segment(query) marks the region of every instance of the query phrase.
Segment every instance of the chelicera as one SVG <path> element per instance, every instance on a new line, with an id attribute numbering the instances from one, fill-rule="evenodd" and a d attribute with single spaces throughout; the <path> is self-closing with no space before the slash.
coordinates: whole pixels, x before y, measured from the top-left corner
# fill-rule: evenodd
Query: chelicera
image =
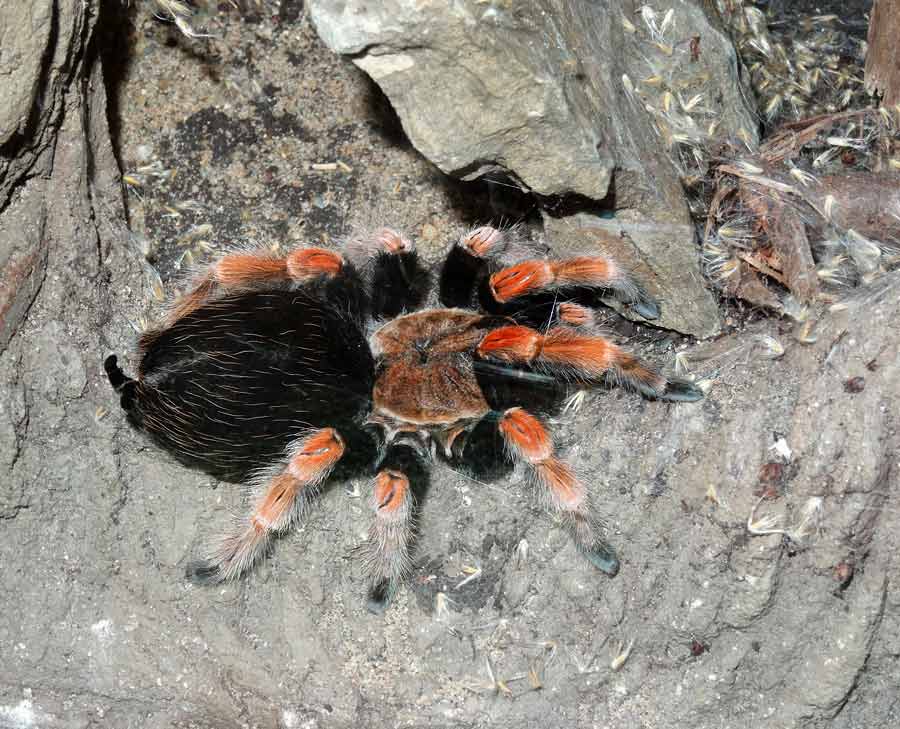
<path id="1" fill-rule="evenodd" d="M 224 479 L 248 483 L 255 494 L 252 507 L 202 561 L 190 565 L 188 575 L 198 582 L 216 582 L 238 577 L 265 554 L 273 536 L 294 525 L 323 481 L 372 468 L 372 521 L 366 549 L 370 610 L 383 610 L 410 568 L 416 508 L 433 458 L 480 474 L 520 463 L 550 507 L 562 516 L 581 552 L 602 572 L 614 576 L 620 564 L 591 508 L 588 485 L 560 455 L 541 413 L 565 396 L 562 384 L 595 385 L 611 379 L 656 400 L 693 401 L 703 396 L 690 382 L 671 380 L 595 331 L 593 303 L 599 292 L 609 293 L 647 319 L 658 317 L 658 306 L 620 265 L 608 257 L 595 255 L 558 259 L 534 255 L 511 232 L 485 226 L 464 233 L 446 255 L 428 307 L 428 277 L 411 242 L 390 228 L 350 240 L 339 250 L 300 248 L 280 257 L 268 251 L 231 252 L 220 257 L 202 272 L 157 325 L 140 337 L 137 379 L 125 375 L 112 354 L 104 365 L 130 422 L 182 462 Z"/>

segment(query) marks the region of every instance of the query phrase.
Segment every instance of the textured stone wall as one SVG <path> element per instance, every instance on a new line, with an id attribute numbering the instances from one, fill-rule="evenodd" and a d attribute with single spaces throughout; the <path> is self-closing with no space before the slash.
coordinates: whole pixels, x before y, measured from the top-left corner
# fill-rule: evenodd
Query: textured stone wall
<path id="1" fill-rule="evenodd" d="M 900 448 L 900 280 L 892 273 L 821 325 L 816 343 L 803 347 L 766 319 L 721 339 L 682 351 L 687 368 L 713 381 L 709 397 L 695 405 L 654 404 L 618 390 L 589 394 L 581 410 L 554 423 L 561 448 L 588 478 L 624 562 L 619 577 L 609 581 L 580 559 L 564 531 L 530 507 L 530 492 L 520 475 L 486 485 L 436 465 L 423 515 L 416 568 L 393 608 L 383 618 L 367 614 L 354 553 L 367 528 L 367 477 L 330 486 L 304 527 L 278 543 L 271 558 L 241 583 L 206 590 L 187 585 L 183 566 L 242 503 L 241 490 L 176 465 L 129 430 L 101 371 L 102 358 L 134 341 L 128 321 L 145 315 L 148 293 L 138 252 L 128 241 L 118 170 L 110 145 L 104 87 L 95 47 L 96 5 L 60 0 L 20 12 L 25 3 L 0 4 L 4 65 L 9 28 L 33 28 L 36 48 L 1 68 L 0 97 L 18 100 L 18 111 L 4 115 L 0 215 L 5 336 L 0 350 L 0 728 L 145 728 L 424 727 L 828 727 L 832 729 L 896 726 L 900 645 L 898 463 Z M 361 113 L 353 104 L 362 86 L 318 44 L 301 14 L 274 31 L 270 20 L 232 19 L 224 24 L 232 51 L 215 69 L 225 78 L 256 79 L 243 54 L 259 42 L 263 64 L 303 45 L 305 71 L 321 101 L 300 112 L 299 125 Z M 157 50 L 170 62 L 156 85 L 141 77 L 151 107 L 174 119 L 189 112 L 165 99 L 214 88 L 218 109 L 234 113 L 235 88 L 184 62 L 192 45 L 172 49 L 160 39 Z M 351 163 L 375 167 L 375 178 L 408 163 L 401 145 L 375 141 Z M 352 204 L 384 204 L 383 190 L 365 184 Z M 438 182 L 423 176 L 412 202 L 437 199 Z M 776 360 L 761 355 L 774 351 L 765 337 L 781 338 L 786 352 Z M 338 197 L 328 215 L 350 216 L 351 204 Z M 267 138 L 261 132 L 245 154 L 259 157 Z M 282 117 L 273 117 L 267 135 L 286 134 Z M 203 174 L 235 177 L 226 154 L 220 170 Z M 610 664 L 630 645 L 630 656 L 614 671 Z M 435 610 L 439 592 L 448 597 L 443 614 Z M 18 69 L 30 57 L 40 70 Z M 272 65 L 290 84 L 287 66 Z"/>

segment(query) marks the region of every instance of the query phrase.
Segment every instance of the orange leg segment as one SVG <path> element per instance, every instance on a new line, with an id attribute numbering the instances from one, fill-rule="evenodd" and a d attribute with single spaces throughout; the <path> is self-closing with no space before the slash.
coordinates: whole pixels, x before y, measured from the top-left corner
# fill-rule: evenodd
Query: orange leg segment
<path id="1" fill-rule="evenodd" d="M 340 435 L 333 428 L 324 428 L 311 433 L 297 442 L 291 450 L 286 465 L 278 472 L 261 482 L 262 492 L 254 508 L 246 520 L 241 520 L 234 531 L 225 537 L 213 551 L 207 561 L 191 568 L 190 575 L 202 582 L 220 582 L 238 577 L 252 566 L 265 552 L 271 536 L 290 527 L 302 511 L 315 489 L 328 475 L 343 455 L 345 447 Z"/>
<path id="2" fill-rule="evenodd" d="M 372 584 L 367 605 L 371 612 L 380 613 L 385 610 L 411 564 L 410 553 L 413 529 L 413 499 L 409 479 L 406 474 L 393 468 L 384 468 L 375 476 L 372 503 L 374 518 L 370 526 L 369 537 L 364 549 L 366 568 Z"/>
<path id="3" fill-rule="evenodd" d="M 265 251 L 254 253 L 237 253 L 225 255 L 212 266 L 210 273 L 215 282 L 226 289 L 248 287 L 271 281 L 303 281 L 322 276 L 333 276 L 339 274 L 344 264 L 343 258 L 335 252 L 320 248 L 306 248 L 292 251 L 284 257 L 277 257 Z"/>
<path id="4" fill-rule="evenodd" d="M 603 337 L 582 334 L 565 327 L 552 328 L 545 335 L 527 326 L 511 325 L 497 328 L 487 333 L 475 349 L 478 356 L 511 364 L 533 365 L 553 374 L 578 380 L 594 381 L 608 373 L 650 397 L 665 397 L 670 394 L 667 381 L 664 377 L 632 355 Z M 696 396 L 670 399 L 698 399 Z"/>
<path id="5" fill-rule="evenodd" d="M 489 279 L 489 286 L 494 299 L 501 303 L 505 303 L 515 298 L 545 290 L 553 284 L 555 279 L 552 267 L 548 261 L 538 260 L 529 260 L 501 270 L 491 275 Z"/>
<path id="6" fill-rule="evenodd" d="M 603 256 L 582 256 L 558 261 L 535 259 L 526 260 L 494 273 L 489 280 L 489 288 L 495 300 L 500 303 L 507 303 L 517 298 L 541 292 L 573 287 L 608 289 L 619 300 L 628 305 L 646 319 L 658 319 L 659 311 L 657 303 L 643 291 L 626 270 L 611 259 Z"/>
<path id="7" fill-rule="evenodd" d="M 512 408 L 504 413 L 500 419 L 498 427 L 513 458 L 527 465 L 536 481 L 546 495 L 551 508 L 564 516 L 578 547 L 596 567 L 613 577 L 618 571 L 618 560 L 612 550 L 602 539 L 602 529 L 590 511 L 587 488 L 571 466 L 557 456 L 550 435 L 539 419 L 521 408 Z"/>
<path id="8" fill-rule="evenodd" d="M 167 327 L 200 308 L 219 290 L 227 291 L 252 288 L 274 282 L 307 281 L 322 276 L 337 276 L 344 268 L 344 259 L 335 252 L 320 248 L 307 248 L 293 251 L 281 258 L 265 250 L 255 252 L 226 254 L 213 263 L 194 283 L 191 289 L 175 302 L 167 318 Z"/>
<path id="9" fill-rule="evenodd" d="M 375 479 L 373 506 L 379 518 L 394 520 L 403 516 L 403 510 L 409 506 L 407 499 L 410 487 L 409 481 L 404 473 L 390 469 L 380 471 Z"/>
<path id="10" fill-rule="evenodd" d="M 226 289 L 250 286 L 259 282 L 283 280 L 288 278 L 286 259 L 264 254 L 236 253 L 226 255 L 221 258 L 212 266 L 210 271 L 212 280 L 220 286 Z"/>
<path id="11" fill-rule="evenodd" d="M 577 257 L 561 261 L 550 261 L 537 259 L 527 260 L 493 274 L 489 282 L 491 291 L 497 301 L 503 303 L 512 299 L 552 288 L 571 286 L 579 286 L 605 288 L 619 288 L 631 285 L 629 276 L 610 259 L 603 257 Z"/>

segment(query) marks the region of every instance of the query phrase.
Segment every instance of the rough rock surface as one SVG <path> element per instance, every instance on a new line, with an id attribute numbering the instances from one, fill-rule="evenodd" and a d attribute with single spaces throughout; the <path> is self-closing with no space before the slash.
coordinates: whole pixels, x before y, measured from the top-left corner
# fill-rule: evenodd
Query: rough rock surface
<path id="1" fill-rule="evenodd" d="M 755 124 L 740 85 L 736 56 L 729 38 L 698 2 L 662 3 L 646 20 L 630 3 L 545 0 L 521 2 L 383 2 L 315 0 L 309 4 L 313 21 L 329 48 L 351 56 L 387 93 L 415 147 L 447 173 L 467 179 L 483 176 L 510 177 L 539 196 L 578 196 L 600 202 L 617 215 L 643 261 L 651 262 L 660 287 L 675 295 L 675 304 L 659 325 L 704 337 L 716 332 L 719 326 L 713 301 L 699 283 L 692 225 L 669 144 L 678 124 L 689 122 L 688 137 L 704 133 L 713 118 L 722 134 L 755 136 Z M 642 80 L 660 90 L 651 110 L 632 91 Z M 692 38 L 698 38 L 697 52 L 692 52 Z"/>
<path id="2" fill-rule="evenodd" d="M 614 173 L 633 178 L 627 186 L 652 197 L 660 186 L 647 159 L 650 153 L 664 157 L 644 109 L 635 106 L 621 80 L 624 73 L 636 82 L 652 73 L 693 75 L 691 91 L 712 96 L 724 131 L 755 126 L 739 90 L 736 57 L 728 37 L 710 22 L 700 3 L 680 2 L 657 42 L 670 46 L 666 54 L 638 33 L 625 32 L 622 20 L 644 27 L 640 16 L 628 3 L 542 0 L 511 3 L 467 1 L 458 2 L 391 0 L 377 4 L 360 0 L 313 0 L 310 4 L 312 19 L 326 44 L 335 51 L 352 56 L 355 63 L 375 79 L 390 98 L 416 148 L 448 174 L 471 178 L 497 169 L 508 171 L 536 194 L 551 196 L 575 194 L 601 201 L 608 194 Z M 691 64 L 689 42 L 694 35 L 701 35 L 703 52 Z M 656 25 L 661 26 L 669 6 L 658 7 Z M 616 194 L 627 191 L 618 182 Z"/>
<path id="3" fill-rule="evenodd" d="M 652 404 L 620 391 L 589 395 L 581 411 L 556 423 L 562 446 L 589 477 L 624 563 L 619 577 L 607 581 L 579 558 L 565 534 L 532 508 L 520 477 L 485 485 L 436 467 L 424 513 L 418 565 L 398 603 L 382 618 L 365 613 L 354 549 L 366 532 L 368 479 L 333 484 L 305 527 L 279 542 L 272 557 L 243 582 L 212 590 L 192 588 L 183 579 L 184 564 L 241 504 L 240 490 L 175 465 L 128 429 L 100 369 L 101 357 L 134 341 L 128 322 L 146 315 L 150 293 L 139 248 L 129 242 L 108 132 L 99 60 L 88 52 L 97 31 L 81 0 L 57 0 L 58 46 L 71 60 L 43 76 L 48 84 L 62 68 L 79 82 L 62 84 L 45 113 L 57 115 L 39 177 L 19 177 L 0 219 L 8 232 L 24 228 L 38 210 L 46 249 L 42 282 L 0 358 L 0 728 L 198 729 L 330 727 L 740 727 L 888 727 L 900 724 L 900 642 L 898 469 L 900 366 L 900 279 L 886 277 L 877 291 L 824 323 L 813 346 L 790 343 L 779 361 L 760 357 L 759 335 L 781 336 L 776 323 L 763 322 L 686 353 L 697 373 L 716 375 L 709 397 L 697 405 Z M 182 176 L 129 198 L 130 214 L 159 238 L 158 264 L 173 260 L 191 220 L 161 216 L 191 192 L 224 237 L 285 235 L 306 210 L 303 236 L 336 235 L 362 205 L 421 211 L 410 229 L 425 242 L 436 224 L 462 223 L 455 188 L 442 187 L 406 147 L 383 135 L 359 98 L 366 84 L 319 45 L 294 4 L 282 3 L 280 15 L 215 18 L 223 50 L 209 54 L 148 19 L 129 32 L 130 66 L 114 99 L 123 160 L 141 159 L 148 144 Z M 263 102 L 279 93 L 263 87 L 292 68 L 287 51 L 299 55 L 315 102 L 294 121 L 305 127 L 346 124 L 341 135 L 291 145 L 293 131 Z M 745 522 L 761 488 L 775 489 L 759 511 L 796 527 L 807 504 L 820 504 L 819 519 L 800 546 L 778 536 L 748 536 Z M 269 197 L 294 181 L 329 204 L 303 208 L 299 192 L 286 220 L 251 221 L 231 210 L 243 193 L 249 212 L 279 210 Z M 353 173 L 321 180 L 304 164 L 327 152 L 352 163 Z M 35 140 L 4 149 L 13 170 Z M 223 125 L 205 136 L 190 119 L 197 114 Z M 667 341 L 644 343 L 650 356 L 671 357 Z M 633 640 L 630 656 L 616 672 L 609 664 Z M 446 616 L 433 611 L 439 590 L 449 598 Z M 772 448 L 782 439 L 791 451 L 787 460 Z M 472 566 L 482 574 L 458 588 Z"/>
<path id="4" fill-rule="evenodd" d="M 608 254 L 624 264 L 645 286 L 650 294 L 661 303 L 661 315 L 654 325 L 707 336 L 719 328 L 718 310 L 698 277 L 694 254 L 679 250 L 676 241 L 690 239 L 694 232 L 692 223 L 675 215 L 658 217 L 652 220 L 639 212 L 626 210 L 613 217 L 601 217 L 583 212 L 562 218 L 544 215 L 545 234 L 557 252 L 586 252 Z M 606 302 L 626 317 L 637 317 L 611 299 Z"/>
<path id="5" fill-rule="evenodd" d="M 85 39 L 80 35 L 85 30 L 84 9 L 73 9 L 45 0 L 40 2 L 5 4 L 0 13 L 0 170 L 0 293 L 0 352 L 4 349 L 12 333 L 21 321 L 43 281 L 49 240 L 54 236 L 64 235 L 63 228 L 54 228 L 65 215 L 53 209 L 52 195 L 58 191 L 51 173 L 56 155 L 65 155 L 66 149 L 57 149 L 58 131 L 68 121 L 66 101 L 70 86 L 83 68 L 74 60 L 86 53 Z"/>

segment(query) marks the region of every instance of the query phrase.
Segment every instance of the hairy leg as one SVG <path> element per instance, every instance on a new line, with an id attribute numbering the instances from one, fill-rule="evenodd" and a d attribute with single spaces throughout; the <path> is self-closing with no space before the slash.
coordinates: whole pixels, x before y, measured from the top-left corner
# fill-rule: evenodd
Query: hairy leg
<path id="1" fill-rule="evenodd" d="M 508 246 L 507 235 L 502 231 L 490 226 L 480 226 L 463 233 L 448 254 L 442 267 L 439 285 L 439 294 L 442 305 L 451 308 L 467 308 L 473 304 L 478 285 L 505 252 Z"/>
<path id="2" fill-rule="evenodd" d="M 287 461 L 282 467 L 260 480 L 260 494 L 253 509 L 248 516 L 240 519 L 233 530 L 215 548 L 206 561 L 188 566 L 188 576 L 193 582 L 214 583 L 236 578 L 246 571 L 264 555 L 272 536 L 289 528 L 301 514 L 304 506 L 344 453 L 344 442 L 333 428 L 324 428 L 312 432 L 297 441 L 289 448 Z"/>
<path id="3" fill-rule="evenodd" d="M 620 301 L 646 319 L 656 319 L 659 315 L 658 305 L 643 289 L 626 270 L 610 258 L 602 256 L 582 256 L 557 261 L 538 259 L 529 259 L 490 275 L 489 288 L 492 296 L 497 302 L 504 304 L 520 298 L 543 292 L 577 288 L 588 289 L 607 289 Z"/>
<path id="4" fill-rule="evenodd" d="M 365 563 L 371 586 L 366 604 L 370 612 L 381 613 L 386 609 L 411 566 L 411 549 L 414 537 L 415 508 L 416 504 L 414 489 L 421 492 L 426 477 L 419 455 L 414 447 L 402 443 L 389 446 L 387 453 L 381 462 L 374 480 L 371 504 L 374 515 L 364 549 Z"/>
<path id="5" fill-rule="evenodd" d="M 411 311 L 418 307 L 424 299 L 428 285 L 427 273 L 420 264 L 418 254 L 413 243 L 392 228 L 381 228 L 370 234 L 355 237 L 344 243 L 343 250 L 349 261 L 357 268 L 364 283 L 371 308 L 371 314 L 377 318 L 392 318 L 406 311 Z"/>
<path id="6" fill-rule="evenodd" d="M 602 525 L 591 512 L 587 489 L 582 480 L 577 477 L 573 468 L 556 454 L 550 435 L 540 420 L 521 408 L 512 408 L 503 413 L 498 424 L 499 430 L 513 459 L 525 463 L 551 508 L 562 516 L 578 547 L 597 568 L 611 576 L 618 572 L 619 562 L 613 550 L 603 539 Z"/>
<path id="7" fill-rule="evenodd" d="M 451 249 L 443 265 L 440 281 L 440 299 L 443 306 L 464 308 L 472 306 L 480 285 L 485 284 L 481 302 L 489 311 L 515 316 L 522 306 L 543 309 L 541 300 L 524 302 L 540 294 L 554 294 L 562 290 L 607 290 L 645 319 L 659 318 L 659 307 L 627 270 L 607 256 L 581 256 L 559 260 L 528 258 L 527 249 L 517 243 L 514 233 L 487 226 L 481 226 L 465 232 Z M 523 311 L 523 318 L 528 319 L 528 313 Z"/>
<path id="8" fill-rule="evenodd" d="M 514 325 L 497 328 L 486 334 L 477 347 L 476 354 L 482 358 L 511 364 L 528 365 L 561 378 L 584 382 L 595 382 L 608 375 L 649 397 L 673 401 L 694 401 L 702 398 L 702 392 L 690 383 L 678 380 L 669 380 L 633 355 L 602 337 L 583 334 L 567 327 L 553 327 L 545 335 L 528 327 Z"/>
<path id="9" fill-rule="evenodd" d="M 279 283 L 306 282 L 322 277 L 334 277 L 341 273 L 346 265 L 343 257 L 336 252 L 320 248 L 306 248 L 292 251 L 284 256 L 277 256 L 266 249 L 253 252 L 224 254 L 196 278 L 189 291 L 175 301 L 166 318 L 165 326 L 169 326 L 198 309 L 216 294 L 259 288 Z"/>

